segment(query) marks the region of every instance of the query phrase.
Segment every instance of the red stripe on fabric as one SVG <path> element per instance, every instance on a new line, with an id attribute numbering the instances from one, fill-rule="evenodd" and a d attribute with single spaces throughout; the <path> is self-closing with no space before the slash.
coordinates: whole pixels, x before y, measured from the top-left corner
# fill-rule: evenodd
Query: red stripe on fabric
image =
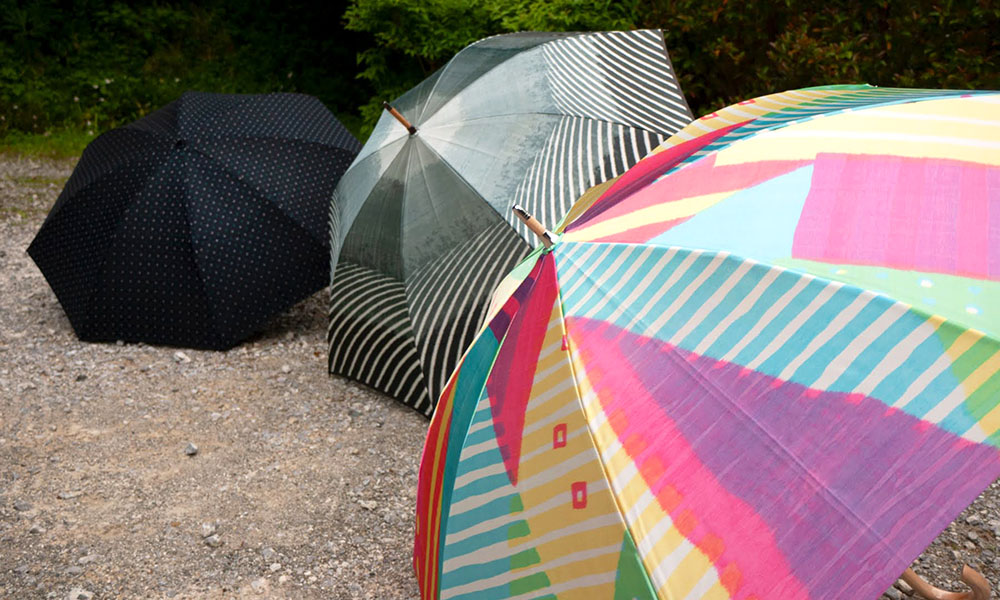
<path id="1" fill-rule="evenodd" d="M 540 271 L 529 296 L 523 301 L 508 330 L 497 355 L 493 370 L 486 384 L 499 449 L 511 484 L 517 484 L 524 419 L 539 355 L 551 315 L 557 292 L 555 265 L 552 254 L 544 254 L 539 261 Z"/>
<path id="2" fill-rule="evenodd" d="M 447 456 L 448 440 L 447 434 L 450 431 L 454 400 L 454 390 L 458 371 L 450 379 L 441 396 L 441 400 L 432 418 L 421 457 L 418 482 L 414 550 L 413 563 L 422 597 L 426 600 L 436 600 L 438 596 L 437 585 L 437 569 L 440 545 L 440 523 L 444 460 Z"/>
<path id="3" fill-rule="evenodd" d="M 593 220 L 640 189 L 648 185 L 699 150 L 732 131 L 751 123 L 752 119 L 704 134 L 696 138 L 646 157 L 624 173 L 587 211 L 566 228 L 568 232 Z"/>

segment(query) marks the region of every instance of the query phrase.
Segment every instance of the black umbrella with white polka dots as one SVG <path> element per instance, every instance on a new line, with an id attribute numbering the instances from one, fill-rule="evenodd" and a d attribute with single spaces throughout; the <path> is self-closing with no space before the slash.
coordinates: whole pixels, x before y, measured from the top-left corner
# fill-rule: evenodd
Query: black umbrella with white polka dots
<path id="1" fill-rule="evenodd" d="M 329 278 L 328 202 L 334 188 L 361 145 L 316 98 L 298 94 L 240 95 L 188 92 L 174 102 L 129 125 L 105 133 L 90 144 L 28 250 L 58 298 L 79 338 L 89 341 L 125 341 L 213 349 L 230 348 L 256 331 L 268 318 L 327 285 Z"/>

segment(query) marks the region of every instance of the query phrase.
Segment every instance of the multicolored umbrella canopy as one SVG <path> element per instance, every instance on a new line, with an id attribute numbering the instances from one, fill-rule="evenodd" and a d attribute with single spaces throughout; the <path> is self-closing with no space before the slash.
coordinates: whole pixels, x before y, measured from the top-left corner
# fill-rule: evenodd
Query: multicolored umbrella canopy
<path id="1" fill-rule="evenodd" d="M 317 98 L 301 94 L 280 93 L 254 95 L 187 92 L 178 99 L 134 123 L 104 133 L 87 146 L 72 175 L 28 250 L 54 291 L 80 339 L 88 341 L 127 341 L 222 350 L 237 344 L 262 327 L 269 318 L 324 287 L 328 281 L 327 202 L 337 182 L 361 146 Z"/>
<path id="2" fill-rule="evenodd" d="M 539 249 L 510 276 L 514 292 L 497 297 L 498 308 L 449 381 L 432 422 L 420 469 L 414 563 L 423 598 L 875 598 L 948 523 L 1000 474 L 1000 94 L 841 86 L 786 92 L 742 103 L 694 122 L 602 192 L 583 197 L 554 248 Z"/>
<path id="3" fill-rule="evenodd" d="M 482 324 L 492 290 L 504 275 L 530 252 L 533 237 L 509 212 L 516 201 L 551 221 L 560 218 L 585 189 L 620 174 L 692 119 L 676 81 L 659 30 L 599 33 L 521 33 L 488 38 L 463 49 L 446 66 L 392 104 L 416 129 L 413 134 L 387 112 L 339 185 L 331 202 L 331 262 L 335 269 L 330 288 L 329 371 L 366 383 L 429 416 L 450 373 Z"/>

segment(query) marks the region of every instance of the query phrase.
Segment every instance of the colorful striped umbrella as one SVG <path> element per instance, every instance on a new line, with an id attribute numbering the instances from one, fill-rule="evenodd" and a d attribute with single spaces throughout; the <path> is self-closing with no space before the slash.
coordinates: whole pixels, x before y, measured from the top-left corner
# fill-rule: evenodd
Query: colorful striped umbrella
<path id="1" fill-rule="evenodd" d="M 463 359 L 441 397 L 424 450 L 419 483 L 415 564 L 423 598 L 870 598 L 878 596 L 955 516 L 1000 473 L 1000 94 L 837 86 L 777 94 L 727 108 L 688 126 L 603 191 L 582 198 L 554 246 L 537 249 L 497 294 L 495 314 Z"/>
<path id="2" fill-rule="evenodd" d="M 331 201 L 331 263 L 334 268 L 330 294 L 329 371 L 362 382 L 429 416 L 452 370 L 482 325 L 492 290 L 505 274 L 531 251 L 534 237 L 509 212 L 516 201 L 545 218 L 560 219 L 584 189 L 619 175 L 692 120 L 658 30 L 620 32 L 558 33 L 525 32 L 486 38 L 463 49 L 439 71 L 393 102 L 401 122 L 385 112 L 367 143 L 340 182 Z"/>

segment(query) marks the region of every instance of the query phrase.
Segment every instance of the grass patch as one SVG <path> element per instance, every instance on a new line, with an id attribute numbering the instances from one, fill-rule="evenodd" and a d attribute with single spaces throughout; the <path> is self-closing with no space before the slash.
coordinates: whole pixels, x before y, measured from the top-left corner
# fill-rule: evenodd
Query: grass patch
<path id="1" fill-rule="evenodd" d="M 0 206 L 0 215 L 7 216 L 16 216 L 22 219 L 27 219 L 30 215 L 31 217 L 33 213 L 38 211 L 28 211 L 20 208 L 4 206 Z"/>
<path id="2" fill-rule="evenodd" d="M 67 129 L 61 129 L 39 134 L 31 134 L 14 131 L 8 132 L 0 141 L 0 155 L 21 156 L 33 158 L 66 159 L 78 157 L 86 146 L 97 137 L 83 130 Z"/>
<path id="3" fill-rule="evenodd" d="M 54 177 L 32 176 L 26 177 L 11 177 L 10 180 L 17 184 L 30 188 L 38 189 L 53 186 L 62 187 L 67 181 L 67 177 Z"/>

